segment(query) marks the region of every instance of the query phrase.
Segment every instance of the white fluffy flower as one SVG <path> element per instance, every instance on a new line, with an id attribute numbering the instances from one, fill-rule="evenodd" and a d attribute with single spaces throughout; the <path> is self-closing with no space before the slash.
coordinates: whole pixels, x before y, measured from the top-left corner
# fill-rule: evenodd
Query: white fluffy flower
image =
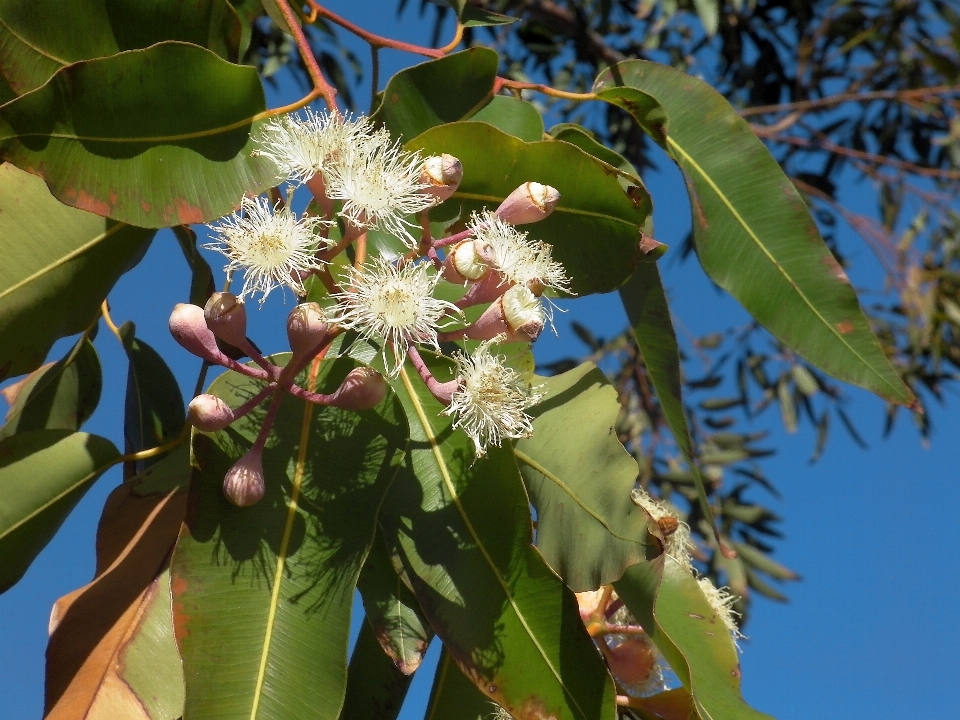
<path id="1" fill-rule="evenodd" d="M 469 356 L 459 353 L 454 356 L 458 369 L 459 388 L 453 395 L 449 406 L 442 412 L 455 417 L 454 428 L 461 428 L 474 441 L 477 457 L 483 456 L 490 445 L 500 446 L 503 438 L 517 438 L 528 437 L 533 433 L 532 420 L 525 410 L 538 402 L 543 396 L 515 370 L 504 365 L 502 357 L 493 355 L 490 351 L 491 340 L 483 343 Z"/>
<path id="2" fill-rule="evenodd" d="M 231 271 L 243 269 L 245 273 L 244 286 L 239 296 L 241 300 L 258 292 L 262 293 L 261 305 L 274 287 L 286 286 L 303 295 L 303 279 L 323 265 L 316 255 L 317 249 L 328 246 L 328 241 L 316 235 L 315 230 L 325 222 L 319 218 L 306 216 L 300 219 L 287 209 L 278 205 L 272 207 L 264 197 L 244 197 L 238 212 L 210 227 L 216 234 L 216 242 L 205 244 L 205 248 L 218 251 L 230 260 L 224 270 Z"/>
<path id="3" fill-rule="evenodd" d="M 440 276 L 428 273 L 430 265 L 426 263 L 408 263 L 398 266 L 381 257 L 359 269 L 350 268 L 350 290 L 336 295 L 337 304 L 328 314 L 329 322 L 359 331 L 362 337 L 375 339 L 383 343 L 383 355 L 387 372 L 394 376 L 400 371 L 410 343 L 426 343 L 438 349 L 437 330 L 447 313 L 460 314 L 460 310 L 452 303 L 432 297 Z M 393 368 L 386 356 L 387 345 L 391 349 Z"/>
<path id="4" fill-rule="evenodd" d="M 365 229 L 376 228 L 393 234 L 411 248 L 415 248 L 418 243 L 410 233 L 411 224 L 406 218 L 434 205 L 434 198 L 423 191 L 431 186 L 422 180 L 423 159 L 418 152 L 408 153 L 398 144 L 368 143 L 350 145 L 326 177 L 328 197 L 344 202 L 340 214 L 354 226 Z"/>
<path id="5" fill-rule="evenodd" d="M 693 545 L 689 526 L 679 518 L 677 514 L 662 501 L 654 498 L 641 487 L 636 487 L 631 494 L 631 500 L 643 509 L 661 527 L 661 531 L 664 536 L 665 552 L 687 568 L 693 568 L 689 550 Z"/>
<path id="6" fill-rule="evenodd" d="M 733 595 L 725 587 L 717 588 L 709 577 L 698 577 L 698 583 L 706 598 L 711 606 L 725 626 L 730 632 L 734 640 L 744 637 L 739 629 L 735 616 L 740 615 L 731 608 L 738 598 Z"/>
<path id="7" fill-rule="evenodd" d="M 292 178 L 304 182 L 318 173 L 329 173 L 348 148 L 389 145 L 389 136 L 384 130 L 375 131 L 369 119 L 361 116 L 354 118 L 313 111 L 307 108 L 304 119 L 294 113 L 274 118 L 264 124 L 257 139 L 257 148 L 253 154 L 271 159 L 277 167 L 278 177 Z"/>
<path id="8" fill-rule="evenodd" d="M 510 282 L 528 287 L 538 295 L 546 287 L 569 293 L 569 279 L 562 264 L 552 259 L 552 246 L 544 242 L 530 239 L 527 233 L 518 230 L 492 213 L 486 212 L 481 215 L 474 214 L 468 226 L 480 243 L 489 247 L 489 258 L 492 266 L 500 272 Z"/>

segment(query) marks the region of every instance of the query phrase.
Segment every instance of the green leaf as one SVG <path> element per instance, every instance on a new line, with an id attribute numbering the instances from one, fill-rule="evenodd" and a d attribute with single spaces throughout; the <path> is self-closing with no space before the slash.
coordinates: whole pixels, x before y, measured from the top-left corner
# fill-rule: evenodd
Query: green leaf
<path id="1" fill-rule="evenodd" d="M 52 538 L 66 517 L 99 475 L 111 466 L 120 453 L 110 441 L 99 436 L 62 430 L 35 430 L 17 434 L 0 441 L 0 496 L 4 497 L 0 509 L 0 592 L 6 591 L 22 577 L 34 559 Z"/>
<path id="2" fill-rule="evenodd" d="M 448 650 L 443 648 L 434 678 L 429 703 L 425 717 L 431 720 L 488 720 L 494 716 L 495 704 L 486 697 L 461 671 Z"/>
<path id="3" fill-rule="evenodd" d="M 120 329 L 124 337 L 124 346 L 129 360 L 125 400 L 124 425 L 125 451 L 129 453 L 154 448 L 176 438 L 182 431 L 187 418 L 181 392 L 175 377 L 161 356 L 147 344 L 134 336 L 134 329 L 126 324 Z M 151 458 L 135 461 L 132 474 L 143 472 L 148 467 L 158 462 L 165 455 L 159 455 Z M 124 334 L 125 326 L 130 329 Z"/>
<path id="4" fill-rule="evenodd" d="M 32 371 L 40 366 L 57 338 L 84 331 L 97 317 L 101 303 L 120 275 L 138 261 L 147 248 L 154 232 L 105 220 L 101 217 L 64 206 L 52 197 L 41 179 L 4 163 L 0 167 L 0 278 L 0 380 Z"/>
<path id="5" fill-rule="evenodd" d="M 17 384 L 16 393 L 6 417 L 6 422 L 0 429 L 0 439 L 28 430 L 59 429 L 75 431 L 92 415 L 99 401 L 102 388 L 102 372 L 97 352 L 85 334 L 66 357 L 46 368 L 36 371 Z M 11 388 L 7 388 L 2 392 L 9 397 L 8 392 Z"/>
<path id="6" fill-rule="evenodd" d="M 241 31 L 240 19 L 226 0 L 82 0 L 78 2 L 63 3 L 56 0 L 5 0 L 0 7 L 0 72 L 19 96 L 41 86 L 59 69 L 74 62 L 109 56 L 127 50 L 142 49 L 166 40 L 177 40 L 207 48 L 231 62 L 237 62 Z"/>
<path id="7" fill-rule="evenodd" d="M 350 660 L 344 705 L 340 716 L 340 720 L 393 720 L 398 716 L 411 681 L 412 677 L 401 672 L 384 652 L 371 625 L 364 621 Z"/>
<path id="8" fill-rule="evenodd" d="M 432 630 L 424 618 L 414 595 L 401 578 L 402 568 L 395 568 L 382 534 L 379 533 L 365 562 L 358 581 L 358 589 L 361 594 L 368 624 L 382 647 L 382 652 L 389 656 L 401 674 L 410 675 L 419 667 L 433 634 Z"/>
<path id="9" fill-rule="evenodd" d="M 420 380 L 404 368 L 392 384 L 406 412 L 410 432 L 409 471 L 398 474 L 382 510 L 381 525 L 403 563 L 421 608 L 461 669 L 481 691 L 519 718 L 537 714 L 558 719 L 612 717 L 615 711 L 613 684 L 579 617 L 575 598 L 547 566 L 532 543 L 529 508 L 513 454 L 509 448 L 493 448 L 485 458 L 475 459 L 472 440 L 453 428 L 450 417 L 441 414 L 443 407 L 426 389 Z M 437 379 L 449 377 L 452 365 L 448 359 L 429 358 Z"/>
<path id="10" fill-rule="evenodd" d="M 722 546 L 701 474 L 695 460 L 695 454 L 682 402 L 679 350 L 662 281 L 655 261 L 645 260 L 640 263 L 635 274 L 619 291 L 630 325 L 647 368 L 663 413 L 678 446 L 686 459 L 697 493 L 699 508 L 713 530 L 718 543 Z"/>
<path id="11" fill-rule="evenodd" d="M 535 142 L 543 139 L 544 131 L 543 121 L 538 111 L 534 105 L 521 99 L 505 96 L 494 96 L 490 102 L 470 117 L 471 121 L 488 123 L 508 134 L 527 142 Z"/>
<path id="12" fill-rule="evenodd" d="M 397 74 L 389 80 L 383 93 L 381 103 L 370 119 L 386 126 L 393 136 L 407 141 L 435 126 L 468 118 L 489 102 L 493 96 L 493 84 L 497 74 L 499 60 L 495 51 L 481 47 L 477 47 L 416 65 Z"/>
<path id="13" fill-rule="evenodd" d="M 694 238 L 700 262 L 712 279 L 738 299 L 759 322 L 789 347 L 832 376 L 866 388 L 891 401 L 909 405 L 915 399 L 888 360 L 862 312 L 852 287 L 823 241 L 804 201 L 768 151 L 724 98 L 704 82 L 668 67 L 640 60 L 624 62 L 600 74 L 594 86 L 599 98 L 628 110 L 679 165 L 686 176 L 693 209 Z"/>
<path id="14" fill-rule="evenodd" d="M 248 450 L 262 424 L 265 405 L 212 436 L 194 434 L 195 464 L 188 515 L 172 561 L 175 624 L 187 681 L 185 716 L 195 719 L 213 717 L 276 718 L 303 717 L 337 719 L 345 693 L 351 605 L 358 573 L 373 540 L 378 507 L 395 472 L 392 464 L 404 443 L 400 410 L 392 396 L 375 409 L 360 413 L 310 405 L 285 395 L 264 452 L 266 495 L 257 505 L 235 508 L 223 497 L 222 484 L 225 471 Z M 300 375 L 302 386 L 322 392 L 333 391 L 354 363 L 343 358 L 319 362 L 317 381 L 309 380 L 310 370 Z M 209 390 L 236 407 L 259 390 L 260 384 L 228 372 L 214 382 Z"/>
<path id="15" fill-rule="evenodd" d="M 197 245 L 197 235 L 189 226 L 181 225 L 172 228 L 186 260 L 191 270 L 191 281 L 189 297 L 189 302 L 200 307 L 204 307 L 208 299 L 216 291 L 211 267 L 201 254 Z"/>
<path id="16" fill-rule="evenodd" d="M 460 23 L 467 27 L 474 27 L 504 25 L 516 22 L 518 18 L 511 17 L 469 4 L 466 0 L 442 0 L 454 10 Z"/>
<path id="17" fill-rule="evenodd" d="M 615 585 L 616 592 L 649 635 L 693 698 L 700 717 L 715 720 L 758 720 L 771 717 L 748 707 L 740 693 L 740 668 L 736 649 L 729 632 L 703 593 L 693 574 L 670 556 L 663 554 L 649 561 L 632 566 Z"/>
<path id="18" fill-rule="evenodd" d="M 720 7 L 719 0 L 693 0 L 696 11 L 701 21 L 708 36 L 713 36 L 717 32 L 719 25 L 719 19 Z"/>
<path id="19" fill-rule="evenodd" d="M 572 279 L 572 291 L 580 295 L 613 290 L 630 276 L 638 262 L 640 229 L 652 209 L 647 195 L 639 195 L 637 204 L 627 196 L 608 166 L 572 145 L 551 140 L 526 143 L 484 123 L 462 122 L 432 128 L 407 144 L 410 149 L 420 149 L 431 154 L 449 153 L 461 159 L 464 170 L 463 180 L 454 196 L 431 212 L 435 219 L 449 218 L 459 213 L 462 218 L 484 208 L 494 211 L 507 195 L 524 183 L 534 181 L 551 185 L 560 191 L 561 199 L 553 213 L 544 220 L 524 227 L 531 235 L 553 245 L 553 257 L 563 264 Z"/>
<path id="20" fill-rule="evenodd" d="M 611 430 L 620 408 L 616 391 L 593 363 L 586 363 L 559 376 L 536 379 L 546 394 L 542 402 L 530 410 L 534 431 L 531 437 L 517 441 L 514 451 L 531 500 L 537 511 L 537 546 L 547 562 L 572 590 L 579 592 L 593 590 L 619 579 L 627 566 L 646 560 L 647 515 L 629 499 L 640 470 Z"/>
<path id="21" fill-rule="evenodd" d="M 263 90 L 255 68 L 230 64 L 209 50 L 176 41 L 62 67 L 45 85 L 0 107 L 0 154 L 11 163 L 43 177 L 56 198 L 69 205 L 148 228 L 212 221 L 235 209 L 245 191 L 258 193 L 275 182 L 271 161 L 251 157 L 253 122 L 264 109 Z"/>
<path id="22" fill-rule="evenodd" d="M 574 145 L 611 166 L 620 170 L 630 176 L 634 184 L 642 185 L 635 167 L 622 156 L 598 142 L 590 133 L 579 125 L 568 123 L 562 123 L 552 127 L 548 133 L 554 138 Z"/>

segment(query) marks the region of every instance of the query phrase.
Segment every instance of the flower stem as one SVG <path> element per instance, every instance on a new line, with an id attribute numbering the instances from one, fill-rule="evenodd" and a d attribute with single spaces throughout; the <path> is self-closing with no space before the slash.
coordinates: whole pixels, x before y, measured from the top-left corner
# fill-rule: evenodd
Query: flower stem
<path id="1" fill-rule="evenodd" d="M 270 383 L 259 392 L 241 406 L 234 410 L 234 418 L 238 419 L 244 416 L 250 412 L 256 407 L 262 403 L 266 396 L 275 391 L 278 386 L 276 383 Z"/>
<path id="2" fill-rule="evenodd" d="M 299 19 L 290 6 L 288 0 L 273 0 L 287 23 L 295 39 L 299 51 L 316 90 L 324 99 L 331 113 L 335 115 L 340 115 L 339 109 L 336 104 L 336 89 L 327 81 L 317 63 L 316 58 L 303 31 Z"/>
<path id="3" fill-rule="evenodd" d="M 414 345 L 409 345 L 407 353 L 411 362 L 430 392 L 441 402 L 445 405 L 449 405 L 453 394 L 459 388 L 459 381 L 457 378 L 446 383 L 441 383 L 434 377 L 424 361 L 418 350 Z"/>

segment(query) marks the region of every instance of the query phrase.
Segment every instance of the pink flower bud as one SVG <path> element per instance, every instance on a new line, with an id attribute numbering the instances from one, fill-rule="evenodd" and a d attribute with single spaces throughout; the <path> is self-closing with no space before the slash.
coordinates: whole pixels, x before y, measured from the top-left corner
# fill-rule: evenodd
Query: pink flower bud
<path id="1" fill-rule="evenodd" d="M 350 371 L 334 395 L 330 404 L 334 406 L 358 412 L 372 408 L 384 400 L 387 392 L 387 383 L 380 373 L 370 368 L 362 366 Z"/>
<path id="2" fill-rule="evenodd" d="M 315 302 L 299 304 L 290 314 L 287 321 L 287 332 L 289 343 L 295 359 L 302 358 L 315 350 L 323 341 L 328 329 L 327 318 L 321 306 Z"/>
<path id="3" fill-rule="evenodd" d="M 559 200 L 560 194 L 555 188 L 535 182 L 527 182 L 519 187 L 509 195 L 497 209 L 495 214 L 502 220 L 515 225 L 530 223 L 539 221 L 551 214 Z"/>
<path id="4" fill-rule="evenodd" d="M 227 472 L 224 478 L 223 489 L 224 494 L 231 503 L 239 507 L 248 507 L 258 502 L 263 496 L 265 492 L 265 484 L 262 461 L 262 450 L 255 447 L 242 456 Z"/>
<path id="5" fill-rule="evenodd" d="M 544 327 L 544 315 L 538 301 L 527 288 L 520 286 L 513 286 L 487 308 L 479 318 L 462 332 L 462 337 L 478 340 L 490 340 L 502 334 L 505 342 L 532 342 L 536 340 Z M 458 333 L 448 333 L 443 339 L 453 339 Z"/>
<path id="6" fill-rule="evenodd" d="M 192 426 L 204 432 L 213 432 L 223 429 L 232 423 L 235 418 L 233 409 L 220 398 L 211 394 L 200 394 L 189 403 L 188 410 L 188 420 Z"/>
<path id="7" fill-rule="evenodd" d="M 205 322 L 204 309 L 194 305 L 181 303 L 176 305 L 171 315 L 168 323 L 170 331 L 177 342 L 190 352 L 211 363 L 224 365 L 228 363 L 228 359 L 219 349 L 216 342 L 216 338 Z"/>
<path id="8" fill-rule="evenodd" d="M 204 309 L 204 315 L 207 326 L 220 339 L 241 349 L 247 344 L 246 333 L 247 320 L 245 307 L 234 294 L 226 292 L 214 292 L 208 300 Z"/>
<path id="9" fill-rule="evenodd" d="M 420 192 L 434 196 L 437 205 L 453 195 L 458 188 L 463 176 L 463 166 L 457 158 L 447 153 L 440 156 L 433 156 L 426 158 L 421 175 L 421 182 L 429 186 Z"/>

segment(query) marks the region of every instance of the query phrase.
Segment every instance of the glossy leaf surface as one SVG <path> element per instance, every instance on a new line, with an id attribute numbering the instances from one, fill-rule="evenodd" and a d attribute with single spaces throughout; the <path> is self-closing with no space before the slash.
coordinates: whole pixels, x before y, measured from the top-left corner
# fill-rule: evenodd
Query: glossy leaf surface
<path id="1" fill-rule="evenodd" d="M 428 708 L 425 717 L 430 720 L 484 720 L 491 717 L 495 708 L 494 704 L 465 676 L 452 658 L 450 652 L 443 649 L 434 677 Z"/>
<path id="2" fill-rule="evenodd" d="M 630 276 L 638 261 L 640 229 L 650 212 L 649 198 L 643 193 L 636 203 L 627 196 L 608 166 L 570 144 L 551 141 L 526 143 L 483 123 L 465 122 L 435 127 L 408 143 L 408 147 L 421 149 L 431 154 L 450 153 L 462 160 L 464 177 L 456 193 L 430 215 L 438 219 L 455 216 L 468 217 L 471 212 L 484 209 L 495 210 L 507 195 L 524 183 L 534 181 L 550 185 L 559 190 L 562 198 L 553 213 L 543 221 L 521 227 L 532 236 L 553 245 L 553 258 L 563 264 L 572 279 L 571 289 L 579 295 L 613 290 Z"/>
<path id="3" fill-rule="evenodd" d="M 471 116 L 470 120 L 476 122 L 486 122 L 506 133 L 527 142 L 535 142 L 543 139 L 544 131 L 543 121 L 535 106 L 529 102 L 516 98 L 498 95 L 492 98 L 489 103 Z"/>
<path id="4" fill-rule="evenodd" d="M 537 511 L 537 546 L 547 562 L 572 590 L 579 592 L 593 590 L 619 579 L 628 566 L 646 559 L 647 517 L 629 498 L 639 473 L 637 464 L 610 430 L 615 424 L 619 408 L 617 393 L 593 363 L 585 364 L 552 378 L 536 378 L 546 398 L 529 412 L 535 419 L 533 437 L 518 440 L 514 452 L 532 502 Z"/>
<path id="5" fill-rule="evenodd" d="M 120 455 L 111 441 L 99 436 L 62 430 L 37 430 L 17 434 L 0 441 L 0 496 L 4 497 L 0 509 L 0 592 L 7 590 L 20 579 L 34 559 L 55 534 L 66 517 L 100 474 Z"/>
<path id="6" fill-rule="evenodd" d="M 712 279 L 738 299 L 753 316 L 780 340 L 832 376 L 868 389 L 889 400 L 909 405 L 914 399 L 886 357 L 861 310 L 855 292 L 821 236 L 801 196 L 760 141 L 726 100 L 707 84 L 680 71 L 651 62 L 635 60 L 621 63 L 599 75 L 594 87 L 600 98 L 628 110 L 681 167 L 687 179 L 693 213 L 694 239 L 701 264 Z"/>
<path id="7" fill-rule="evenodd" d="M 5 160 L 44 178 L 54 196 L 65 204 L 143 227 L 157 227 L 211 221 L 235 209 L 245 192 L 259 192 L 272 184 L 274 169 L 269 161 L 250 157 L 254 116 L 264 110 L 263 90 L 255 68 L 233 65 L 206 49 L 178 42 L 169 42 L 100 59 L 81 62 L 61 68 L 45 86 L 0 107 L 0 152 Z"/>
<path id="8" fill-rule="evenodd" d="M 62 205 L 51 196 L 42 180 L 7 164 L 0 164 L 0 285 L 0 380 L 31 371 L 40 366 L 57 338 L 84 331 L 96 318 L 101 303 L 120 275 L 139 259 L 147 247 L 154 232 L 117 223 Z"/>
<path id="9" fill-rule="evenodd" d="M 412 677 L 401 672 L 382 649 L 374 629 L 368 622 L 363 622 L 350 660 L 346 693 L 340 720 L 393 720 L 398 716 L 411 681 Z"/>
<path id="10" fill-rule="evenodd" d="M 374 536 L 377 510 L 395 471 L 391 464 L 403 444 L 402 420 L 395 401 L 389 398 L 375 409 L 360 414 L 314 406 L 285 395 L 264 454 L 266 494 L 260 502 L 244 509 L 231 505 L 222 493 L 223 474 L 247 451 L 260 428 L 266 405 L 213 436 L 194 436 L 195 464 L 187 519 L 172 562 L 175 627 L 187 678 L 186 718 L 230 717 L 261 718 L 311 717 L 337 719 L 344 699 L 351 607 L 356 579 Z M 259 390 L 259 384 L 228 372 L 214 382 L 210 389 L 235 407 Z M 301 375 L 302 386 L 332 392 L 353 364 L 343 360 L 319 362 L 319 375 Z"/>
<path id="11" fill-rule="evenodd" d="M 64 3 L 53 0 L 5 0 L 0 7 L 0 72 L 18 96 L 42 86 L 61 67 L 74 62 L 113 55 L 126 50 L 141 49 L 165 40 L 178 40 L 208 48 L 230 62 L 237 62 L 241 31 L 240 19 L 227 0 L 86 0 Z"/>
<path id="12" fill-rule="evenodd" d="M 529 509 L 513 453 L 507 448 L 491 448 L 486 458 L 476 460 L 471 439 L 453 429 L 450 417 L 440 414 L 443 408 L 416 377 L 403 370 L 393 384 L 407 415 L 411 441 L 409 470 L 398 475 L 383 507 L 381 524 L 402 560 L 422 610 L 462 670 L 480 690 L 517 717 L 592 718 L 614 715 L 614 696 L 612 682 L 580 620 L 575 599 L 533 547 Z M 434 373 L 441 381 L 450 376 L 450 361 L 432 359 Z"/>

